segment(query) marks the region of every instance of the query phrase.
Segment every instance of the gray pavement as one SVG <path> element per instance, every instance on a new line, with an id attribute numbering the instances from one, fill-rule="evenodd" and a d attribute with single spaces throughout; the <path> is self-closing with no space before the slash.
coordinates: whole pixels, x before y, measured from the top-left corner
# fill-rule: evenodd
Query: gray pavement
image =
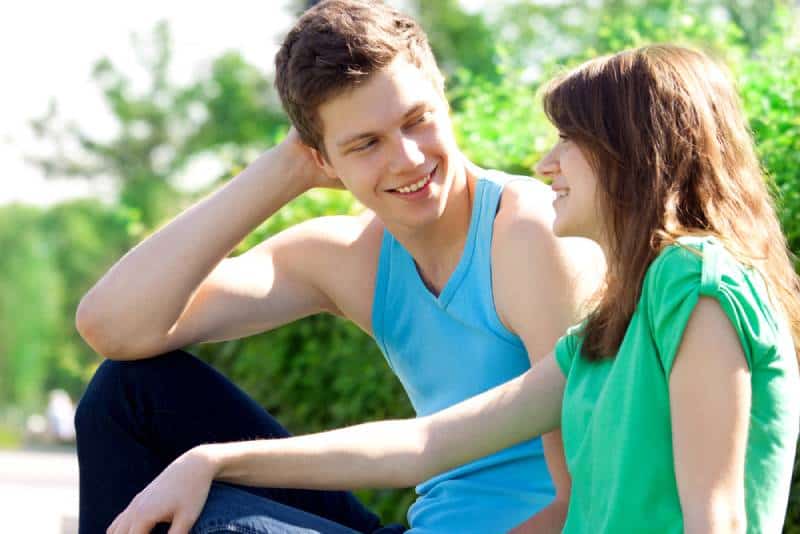
<path id="1" fill-rule="evenodd" d="M 67 450 L 47 451 L 14 451 L 0 450 L 0 514 L 5 532 L 22 532 L 36 534 L 77 534 L 78 499 L 78 464 L 74 451 Z"/>

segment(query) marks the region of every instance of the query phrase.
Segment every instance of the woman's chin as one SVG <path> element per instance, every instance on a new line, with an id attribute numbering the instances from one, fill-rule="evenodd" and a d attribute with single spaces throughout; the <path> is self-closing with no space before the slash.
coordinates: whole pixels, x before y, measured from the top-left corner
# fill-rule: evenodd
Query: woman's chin
<path id="1" fill-rule="evenodd" d="M 552 231 L 555 236 L 560 237 L 568 237 L 572 235 L 568 231 L 566 226 L 563 221 L 556 217 L 552 224 Z"/>

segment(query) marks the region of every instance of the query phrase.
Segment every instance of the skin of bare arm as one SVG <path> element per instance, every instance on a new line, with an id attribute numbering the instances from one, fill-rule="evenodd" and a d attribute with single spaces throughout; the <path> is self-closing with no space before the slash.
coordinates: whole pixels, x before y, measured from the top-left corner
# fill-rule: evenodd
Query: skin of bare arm
<path id="1" fill-rule="evenodd" d="M 503 323 L 521 338 L 528 352 L 532 365 L 549 352 L 568 327 L 580 321 L 585 313 L 591 296 L 601 282 L 605 271 L 602 251 L 593 241 L 577 238 L 556 238 L 551 229 L 554 215 L 552 205 L 553 192 L 538 180 L 514 181 L 507 186 L 495 223 L 493 246 L 493 284 L 498 313 Z M 512 532 L 558 533 L 563 529 L 569 503 L 571 482 L 566 463 L 560 429 L 542 436 L 545 458 L 556 489 L 554 501 Z"/>
<path id="2" fill-rule="evenodd" d="M 711 297 L 701 297 L 689 320 L 671 371 L 669 384 L 675 472 L 686 533 L 744 533 L 747 529 L 744 488 L 745 461 L 751 401 L 750 371 L 737 334 L 718 302 Z"/>
<path id="3" fill-rule="evenodd" d="M 439 473 L 554 429 L 559 423 L 565 379 L 551 353 L 520 377 L 430 416 L 412 419 L 374 422 L 310 435 L 278 439 L 202 445 L 190 450 L 175 461 L 138 495 L 110 526 L 109 533 L 146 532 L 158 522 L 173 522 L 174 534 L 186 533 L 201 512 L 213 480 L 253 486 L 320 489 L 350 489 L 370 487 L 400 487 L 413 486 Z"/>
<path id="4" fill-rule="evenodd" d="M 418 484 L 440 473 L 554 429 L 558 426 L 565 378 L 551 354 L 522 376 L 430 416 L 411 419 L 376 422 L 293 438 L 200 446 L 201 452 L 209 457 L 217 468 L 216 479 L 233 483 L 288 487 L 311 487 L 315 489 L 352 489 L 366 487 L 405 487 Z"/>
<path id="5" fill-rule="evenodd" d="M 302 270 L 303 265 L 318 265 L 314 255 L 330 254 L 335 246 L 296 246 L 314 232 L 314 222 L 294 228 L 235 258 L 225 257 L 252 230 L 290 200 L 313 187 L 323 186 L 336 187 L 341 184 L 323 174 L 293 129 L 284 142 L 266 152 L 239 174 L 216 191 L 183 212 L 131 250 L 110 269 L 83 298 L 76 313 L 76 328 L 91 347 L 104 356 L 120 360 L 145 358 L 193 343 L 232 338 L 255 333 L 319 311 L 335 311 L 335 305 L 310 279 L 314 274 Z M 293 261 L 300 247 L 305 255 L 306 262 Z M 322 240 L 329 232 L 318 234 Z"/>

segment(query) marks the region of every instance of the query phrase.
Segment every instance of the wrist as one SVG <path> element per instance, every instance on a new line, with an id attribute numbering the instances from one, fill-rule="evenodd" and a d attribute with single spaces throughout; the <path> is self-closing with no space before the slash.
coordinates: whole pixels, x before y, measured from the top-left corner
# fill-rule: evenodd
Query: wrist
<path id="1" fill-rule="evenodd" d="M 216 479 L 220 476 L 226 466 L 224 450 L 224 444 L 203 444 L 195 447 L 189 450 L 186 454 L 201 464 L 211 473 L 213 478 Z"/>
<path id="2" fill-rule="evenodd" d="M 272 168 L 267 170 L 278 179 L 283 181 L 285 187 L 289 189 L 297 196 L 315 187 L 315 174 L 318 170 L 308 154 L 308 148 L 296 141 L 291 141 L 287 139 L 267 151 L 262 157 L 268 159 L 268 165 Z"/>

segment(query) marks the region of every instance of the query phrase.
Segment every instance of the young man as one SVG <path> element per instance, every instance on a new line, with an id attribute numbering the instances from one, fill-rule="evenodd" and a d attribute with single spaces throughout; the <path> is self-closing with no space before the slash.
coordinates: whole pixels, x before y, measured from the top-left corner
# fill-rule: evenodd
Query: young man
<path id="1" fill-rule="evenodd" d="M 190 208 L 125 255 L 85 296 L 77 312 L 77 327 L 88 344 L 106 357 L 82 399 L 76 417 L 81 478 L 81 534 L 103 532 L 116 517 L 109 532 L 136 531 L 161 520 L 184 526 L 194 524 L 210 488 L 187 479 L 184 492 L 194 505 L 166 512 L 144 498 L 130 501 L 170 463 L 198 444 L 287 436 L 286 431 L 224 378 L 179 348 L 193 343 L 228 340 L 258 333 L 314 313 L 330 312 L 350 319 L 375 338 L 420 415 L 432 413 L 518 376 L 549 350 L 566 327 L 580 318 L 580 308 L 602 275 L 602 255 L 588 241 L 556 239 L 551 233 L 553 195 L 545 185 L 479 169 L 464 159 L 454 141 L 442 79 L 423 32 L 413 20 L 380 3 L 355 0 L 329 0 L 309 10 L 289 33 L 276 59 L 276 86 L 296 130 L 220 189 Z M 502 533 L 526 520 L 530 531 L 560 532 L 568 503 L 569 485 L 559 434 L 510 448 L 440 475 L 416 487 L 420 497 L 408 513 L 412 532 Z M 379 530 L 379 521 L 346 492 L 246 488 L 225 506 L 234 516 L 209 518 L 214 526 L 260 515 L 268 523 L 334 532 L 341 525 L 362 533 Z M 313 187 L 346 187 L 367 209 L 362 215 L 318 218 L 290 228 L 237 257 L 225 257 L 252 230 L 290 200 Z M 310 479 L 308 488 L 325 485 Z"/>

